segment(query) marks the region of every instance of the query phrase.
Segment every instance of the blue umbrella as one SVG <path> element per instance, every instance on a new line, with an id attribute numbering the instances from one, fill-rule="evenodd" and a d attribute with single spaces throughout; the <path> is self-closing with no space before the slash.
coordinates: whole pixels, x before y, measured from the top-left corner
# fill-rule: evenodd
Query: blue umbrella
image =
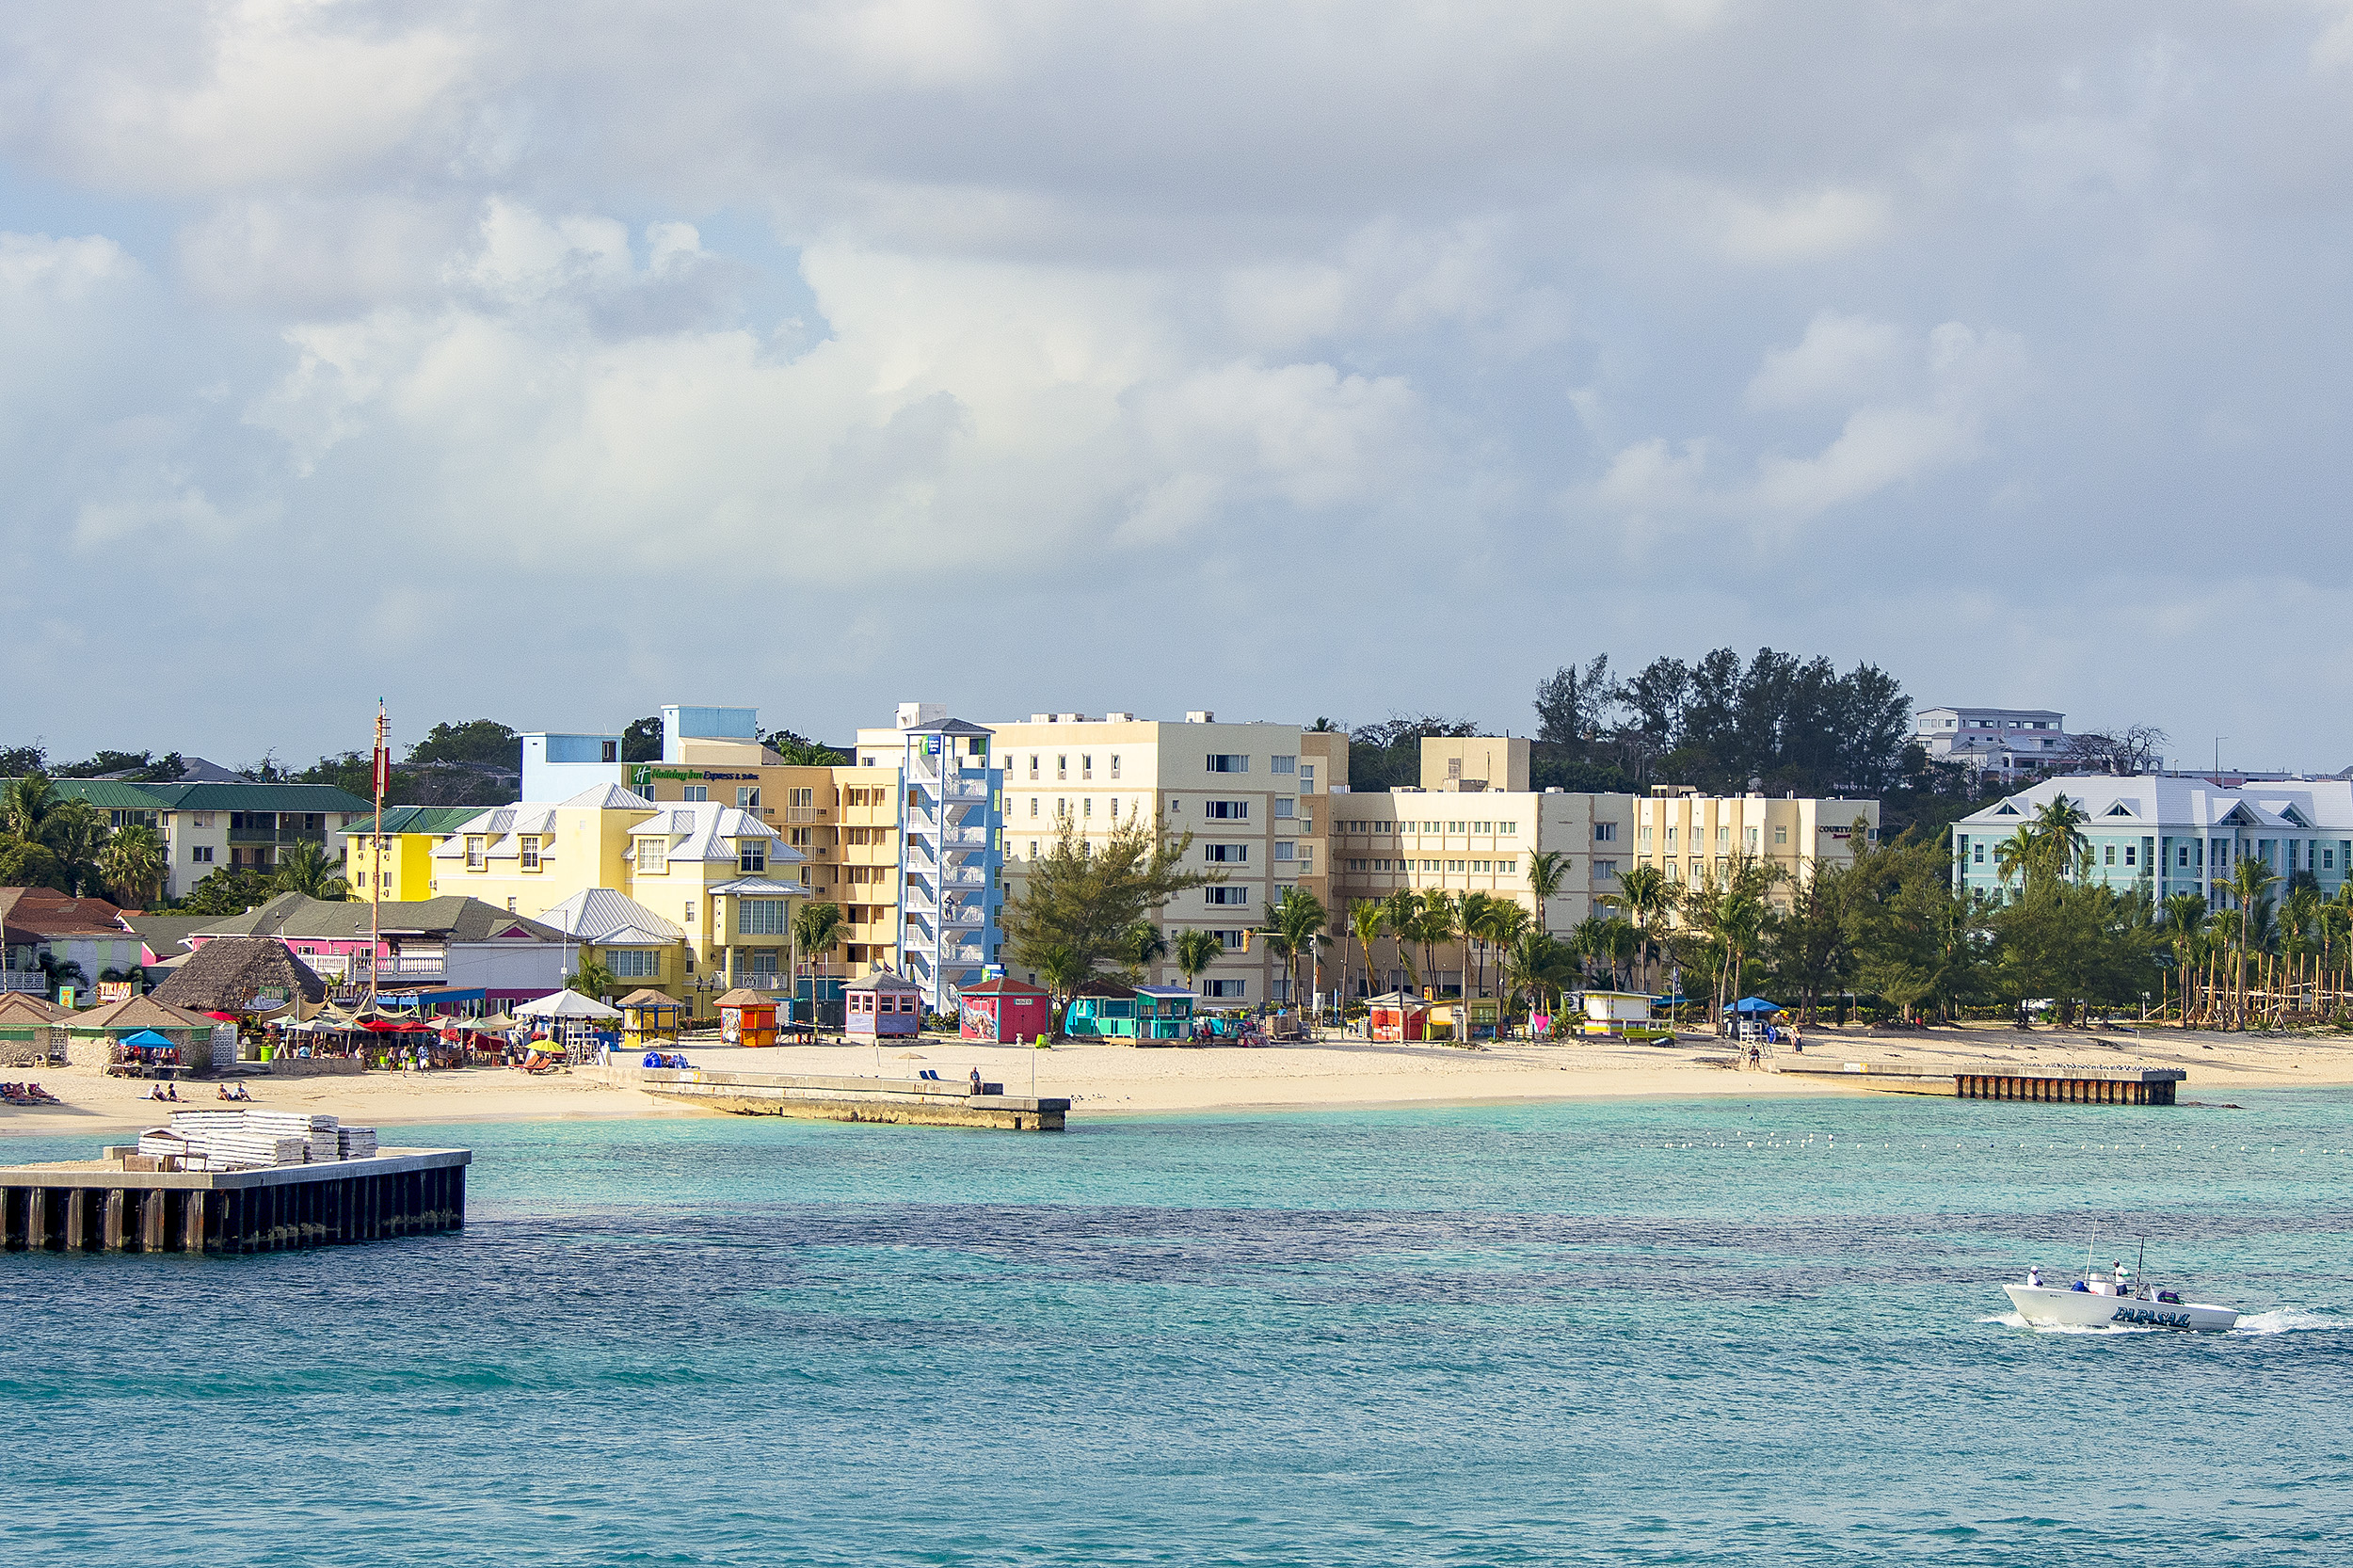
<path id="1" fill-rule="evenodd" d="M 1737 1001 L 1731 1010 L 1737 1014 L 1751 1014 L 1776 1013 L 1785 1010 L 1781 1005 L 1758 997 L 1749 997 Z"/>
<path id="2" fill-rule="evenodd" d="M 125 1046 L 144 1049 L 151 1048 L 177 1048 L 179 1043 L 152 1029 L 147 1029 L 126 1037 L 120 1043 Z"/>

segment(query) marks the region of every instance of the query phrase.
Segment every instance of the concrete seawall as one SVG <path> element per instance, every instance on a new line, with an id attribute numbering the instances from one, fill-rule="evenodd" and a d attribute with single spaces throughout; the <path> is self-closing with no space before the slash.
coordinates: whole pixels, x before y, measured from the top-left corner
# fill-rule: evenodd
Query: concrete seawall
<path id="1" fill-rule="evenodd" d="M 1033 1131 L 1064 1131 L 1069 1100 L 1006 1095 L 1001 1084 L 984 1083 L 975 1095 L 967 1081 L 659 1068 L 615 1064 L 601 1068 L 609 1082 L 719 1112 L 846 1121 Z"/>

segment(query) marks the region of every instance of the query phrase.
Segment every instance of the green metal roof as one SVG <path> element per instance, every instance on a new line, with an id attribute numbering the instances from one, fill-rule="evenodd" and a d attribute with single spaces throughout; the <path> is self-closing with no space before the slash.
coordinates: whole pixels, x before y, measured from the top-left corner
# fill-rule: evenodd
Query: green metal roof
<path id="1" fill-rule="evenodd" d="M 134 784 L 122 781 L 71 778 L 53 778 L 51 782 L 59 800 L 81 799 L 98 808 L 167 809 L 154 792 L 156 786 Z M 14 780 L 0 781 L 0 789 L 14 784 Z"/>
<path id="2" fill-rule="evenodd" d="M 280 783 L 130 783 L 122 781 L 53 778 L 59 798 L 81 798 L 101 808 L 114 808 L 373 813 L 373 803 L 334 785 Z M 456 808 L 471 816 L 485 808 Z M 0 788 L 15 781 L 0 780 Z"/>
<path id="3" fill-rule="evenodd" d="M 432 807 L 419 806 L 388 806 L 383 812 L 382 832 L 387 835 L 403 834 L 450 834 L 469 820 L 495 808 L 485 806 Z M 367 820 L 350 824 L 354 831 L 376 832 L 372 802 L 366 812 Z"/>
<path id="4" fill-rule="evenodd" d="M 373 812 L 373 803 L 332 784 L 249 783 L 162 784 L 138 786 L 160 799 L 168 809 L 188 810 Z"/>

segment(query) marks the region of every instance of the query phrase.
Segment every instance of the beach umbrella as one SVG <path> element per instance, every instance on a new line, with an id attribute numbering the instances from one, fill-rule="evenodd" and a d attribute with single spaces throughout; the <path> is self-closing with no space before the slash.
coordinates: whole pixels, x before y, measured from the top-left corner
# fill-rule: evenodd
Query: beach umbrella
<path id="1" fill-rule="evenodd" d="M 920 1061 L 928 1059 L 920 1053 L 911 1051 L 900 1053 L 895 1059 L 904 1061 Z"/>
<path id="2" fill-rule="evenodd" d="M 126 1037 L 120 1043 L 123 1046 L 144 1049 L 162 1048 L 176 1048 L 179 1043 L 156 1031 L 151 1029 L 141 1031 Z"/>
<path id="3" fill-rule="evenodd" d="M 516 1006 L 512 1011 L 517 1018 L 617 1018 L 621 1016 L 619 1010 L 576 992 L 564 990 Z"/>
<path id="4" fill-rule="evenodd" d="M 1737 1001 L 1731 1010 L 1737 1014 L 1756 1014 L 1776 1013 L 1785 1010 L 1781 1005 L 1761 998 L 1753 996 Z"/>

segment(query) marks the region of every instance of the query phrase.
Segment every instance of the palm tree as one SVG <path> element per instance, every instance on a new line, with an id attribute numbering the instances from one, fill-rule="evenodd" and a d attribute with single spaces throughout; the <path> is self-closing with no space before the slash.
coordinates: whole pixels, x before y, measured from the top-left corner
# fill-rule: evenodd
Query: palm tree
<path id="1" fill-rule="evenodd" d="M 1180 932 L 1175 944 L 1175 959 L 1188 987 L 1194 988 L 1198 978 L 1223 953 L 1221 939 L 1208 929 L 1190 928 Z"/>
<path id="2" fill-rule="evenodd" d="M 166 850 L 154 830 L 137 823 L 114 832 L 99 857 L 100 869 L 109 888 L 125 903 L 151 904 L 158 897 L 168 864 Z"/>
<path id="3" fill-rule="evenodd" d="M 1548 917 L 1548 902 L 1558 895 L 1569 873 L 1569 857 L 1564 852 L 1544 851 L 1530 855 L 1528 875 L 1529 887 L 1534 898 L 1536 914 L 1540 931 L 1549 936 Z"/>
<path id="4" fill-rule="evenodd" d="M 2036 811 L 2027 828 L 2031 836 L 2049 856 L 2049 863 L 2061 877 L 2067 874 L 2089 850 L 2089 842 L 2078 829 L 2089 820 L 2088 812 L 2062 793 L 2057 793 Z"/>
<path id="5" fill-rule="evenodd" d="M 1416 935 L 1422 948 L 1424 975 L 1435 975 L 1433 949 L 1454 939 L 1460 931 L 1460 907 L 1454 896 L 1441 888 L 1423 894 L 1421 915 L 1417 924 Z"/>
<path id="6" fill-rule="evenodd" d="M 2216 878 L 2213 887 L 2227 898 L 2235 900 L 2241 916 L 2237 958 L 2238 974 L 2234 985 L 2235 1004 L 2243 1024 L 2246 998 L 2246 971 L 2256 916 L 2256 904 L 2279 879 L 2268 864 L 2254 856 L 2244 856 L 2236 860 L 2228 878 Z"/>
<path id="7" fill-rule="evenodd" d="M 86 800 L 74 797 L 53 806 L 41 819 L 39 829 L 40 840 L 57 857 L 70 892 L 78 897 L 100 879 L 99 861 L 113 832 L 106 818 Z"/>
<path id="8" fill-rule="evenodd" d="M 1155 964 L 1167 955 L 1169 949 L 1167 940 L 1160 927 L 1147 920 L 1140 920 L 1130 926 L 1126 935 L 1127 956 L 1140 975 L 1147 974 Z"/>
<path id="9" fill-rule="evenodd" d="M 54 784 L 44 774 L 33 772 L 14 781 L 0 805 L 0 819 L 12 836 L 29 841 L 40 840 L 42 824 L 59 800 Z"/>
<path id="10" fill-rule="evenodd" d="M 835 947 L 844 921 L 843 910 L 837 903 L 826 901 L 807 903 L 794 912 L 791 921 L 791 931 L 796 958 L 803 953 L 814 960 Z"/>
<path id="11" fill-rule="evenodd" d="M 1463 894 L 1457 905 L 1457 920 L 1465 942 L 1466 962 L 1471 969 L 1463 995 L 1484 994 L 1484 962 L 1487 934 L 1497 901 L 1483 891 L 1470 890 Z"/>
<path id="12" fill-rule="evenodd" d="M 1385 926 L 1386 913 L 1385 904 L 1378 901 L 1359 899 L 1352 904 L 1348 916 L 1349 928 L 1362 953 L 1367 970 L 1369 993 L 1373 985 L 1374 963 L 1370 943 L 1381 936 Z"/>
<path id="13" fill-rule="evenodd" d="M 607 1001 L 619 986 L 619 980 L 602 962 L 584 956 L 575 972 L 566 980 L 565 989 L 602 1001 Z"/>
<path id="14" fill-rule="evenodd" d="M 1048 987 L 1052 1027 L 1056 1040 L 1062 1038 L 1064 1020 L 1069 1000 L 1093 976 L 1093 965 L 1070 945 L 1056 943 L 1047 947 L 1037 954 L 1037 971 Z"/>
<path id="15" fill-rule="evenodd" d="M 2023 876 L 2035 860 L 2037 841 L 2026 827 L 2022 826 L 2010 836 L 1995 845 L 1994 857 L 1998 881 L 2005 888 L 2013 878 Z"/>
<path id="16" fill-rule="evenodd" d="M 1422 907 L 1421 896 L 1409 888 L 1401 888 L 1392 892 L 1383 903 L 1385 927 L 1396 942 L 1401 964 L 1407 971 L 1410 989 L 1420 990 L 1420 978 L 1413 964 L 1411 946 L 1419 928 Z"/>
<path id="17" fill-rule="evenodd" d="M 1329 917 L 1320 899 L 1297 887 L 1286 889 L 1276 901 L 1267 905 L 1259 934 L 1271 952 L 1285 962 L 1289 996 L 1295 1003 L 1298 993 L 1297 965 L 1301 956 L 1314 956 Z"/>
<path id="18" fill-rule="evenodd" d="M 2201 894 L 2183 893 L 2169 896 L 2164 902 L 2169 938 L 2174 955 L 2177 983 L 2181 991 L 2181 1026 L 2186 1030 L 2190 1025 L 2189 990 L 2196 958 L 2201 950 L 2207 921 L 2207 902 Z"/>
<path id="19" fill-rule="evenodd" d="M 1622 905 L 1634 917 L 1640 936 L 1640 961 L 1641 965 L 1641 989 L 1647 993 L 1653 990 L 1650 974 L 1653 923 L 1672 907 L 1673 893 L 1659 867 L 1641 862 L 1629 869 L 1621 878 L 1619 896 Z"/>
<path id="20" fill-rule="evenodd" d="M 282 851 L 270 884 L 274 892 L 296 892 L 315 900 L 339 901 L 349 898 L 350 888 L 346 879 L 337 872 L 321 844 L 303 840 Z"/>

